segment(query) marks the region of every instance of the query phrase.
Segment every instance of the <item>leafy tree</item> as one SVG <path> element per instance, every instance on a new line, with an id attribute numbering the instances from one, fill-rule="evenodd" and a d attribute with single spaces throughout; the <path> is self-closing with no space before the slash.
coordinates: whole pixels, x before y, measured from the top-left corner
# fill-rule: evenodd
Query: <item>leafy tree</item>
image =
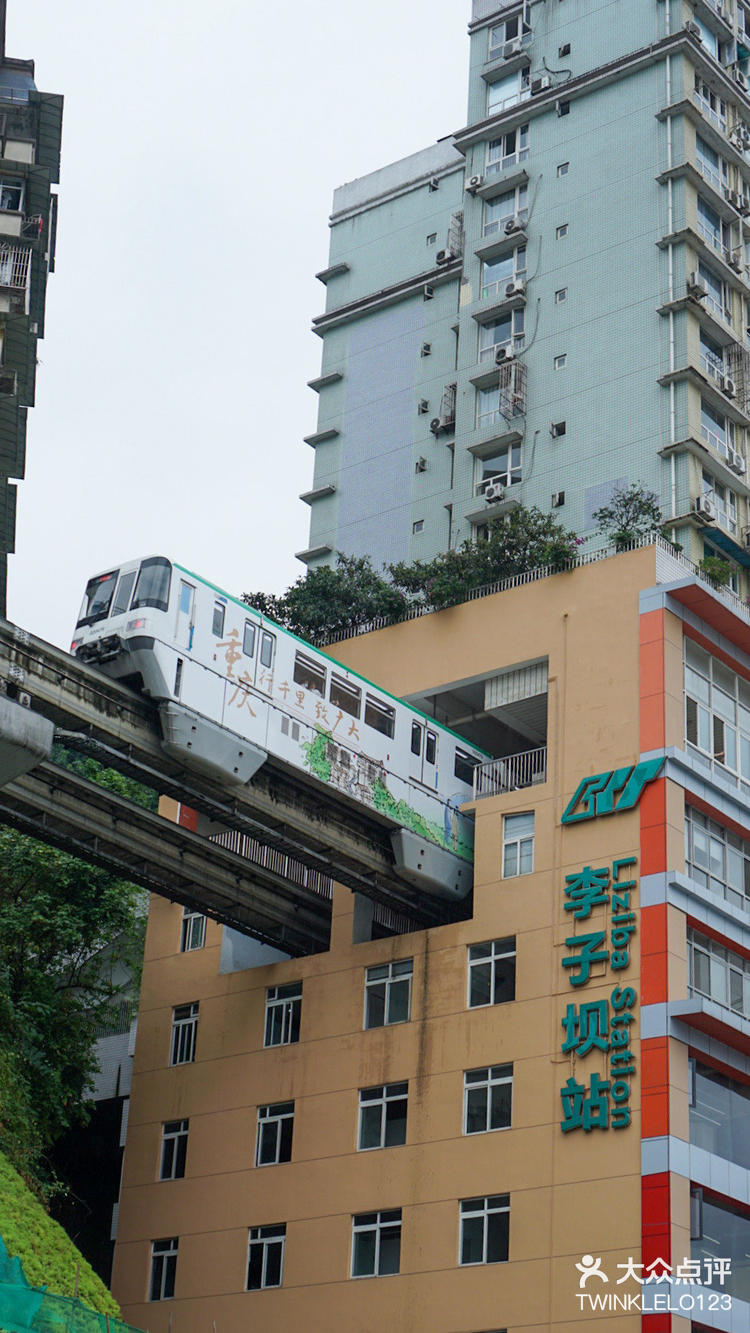
<path id="1" fill-rule="evenodd" d="M 658 496 L 644 487 L 642 483 L 637 482 L 615 490 L 608 504 L 600 508 L 593 514 L 598 530 L 610 540 L 618 551 L 623 550 L 640 537 L 661 531 L 663 521 Z"/>
<path id="2" fill-rule="evenodd" d="M 734 568 L 731 562 L 719 556 L 705 554 L 700 563 L 699 568 L 702 574 L 719 587 L 727 587 L 731 580 Z"/>
<path id="3" fill-rule="evenodd" d="M 9 828 L 0 828 L 0 1149 L 35 1185 L 44 1187 L 44 1153 L 71 1124 L 87 1118 L 86 1102 L 95 1068 L 94 1046 L 97 1024 L 110 1020 L 119 991 L 112 977 L 118 962 L 137 973 L 142 951 L 142 893 L 138 888 Z"/>
<path id="4" fill-rule="evenodd" d="M 136 804 L 155 812 L 158 806 L 158 793 L 135 780 L 120 773 L 116 770 L 105 766 L 91 756 L 70 750 L 57 743 L 53 745 L 51 757 L 53 762 L 68 769 L 80 776 L 132 801 Z"/>
<path id="5" fill-rule="evenodd" d="M 576 555 L 579 539 L 552 516 L 544 514 L 538 508 L 512 508 L 504 518 L 490 523 L 487 540 L 464 542 L 460 548 L 439 555 L 430 562 L 401 563 L 390 567 L 394 583 L 427 607 L 440 609 L 462 602 L 471 590 L 532 569 L 549 566 L 561 570 Z"/>
<path id="6" fill-rule="evenodd" d="M 376 572 L 368 557 L 345 556 L 339 552 L 335 568 L 324 566 L 311 570 L 279 597 L 258 593 L 243 593 L 243 601 L 304 638 L 314 640 L 323 635 L 345 633 L 379 616 L 395 621 L 408 609 L 408 600 L 401 591 Z"/>

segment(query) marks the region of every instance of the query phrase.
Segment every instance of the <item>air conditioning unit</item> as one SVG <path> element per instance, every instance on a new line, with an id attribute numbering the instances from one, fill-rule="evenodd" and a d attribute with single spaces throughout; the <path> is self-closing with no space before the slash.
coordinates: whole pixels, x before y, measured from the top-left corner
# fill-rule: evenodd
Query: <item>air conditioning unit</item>
<path id="1" fill-rule="evenodd" d="M 552 438 L 558 438 L 566 433 L 566 426 L 565 422 L 554 422 L 550 424 L 550 434 Z"/>
<path id="2" fill-rule="evenodd" d="M 549 74 L 535 76 L 531 81 L 530 90 L 532 95 L 536 95 L 551 88 L 552 86 L 552 80 Z"/>
<path id="3" fill-rule="evenodd" d="M 517 279 L 505 285 L 505 297 L 509 299 L 515 297 L 524 296 L 526 291 L 526 282 L 522 279 Z"/>
<path id="4" fill-rule="evenodd" d="M 728 202 L 738 210 L 743 196 L 737 191 L 726 186 L 724 190 L 724 195 Z"/>
<path id="5" fill-rule="evenodd" d="M 704 521 L 708 523 L 716 521 L 716 510 L 714 502 L 708 497 L 702 495 L 697 497 L 694 502 L 694 513 Z"/>
<path id="6" fill-rule="evenodd" d="M 688 294 L 697 300 L 703 300 L 708 294 L 708 290 L 697 271 L 693 271 L 689 275 L 687 282 L 687 290 Z"/>
<path id="7" fill-rule="evenodd" d="M 507 364 L 515 359 L 513 351 L 509 347 L 501 346 L 496 349 L 495 356 L 495 365 Z"/>
<path id="8" fill-rule="evenodd" d="M 523 50 L 523 44 L 521 39 L 518 38 L 505 42 L 502 51 L 503 59 L 509 59 L 517 55 L 522 54 Z"/>
<path id="9" fill-rule="evenodd" d="M 694 36 L 701 40 L 701 31 L 698 25 L 691 21 L 689 21 L 684 24 L 684 30 Z"/>
<path id="10" fill-rule="evenodd" d="M 729 264 L 736 272 L 740 273 L 742 269 L 742 264 L 741 253 L 738 251 L 730 251 L 727 255 L 727 261 Z"/>
<path id="11" fill-rule="evenodd" d="M 434 435 L 438 434 L 441 428 L 441 422 L 440 418 L 435 418 L 430 421 L 429 428 Z"/>
<path id="12" fill-rule="evenodd" d="M 505 221 L 504 231 L 507 236 L 523 230 L 524 224 L 519 214 Z"/>
<path id="13" fill-rule="evenodd" d="M 728 464 L 732 471 L 741 476 L 746 474 L 746 460 L 742 455 L 735 451 L 729 454 Z"/>
<path id="14" fill-rule="evenodd" d="M 720 388 L 725 395 L 730 398 L 735 398 L 737 393 L 736 383 L 730 376 L 722 375 L 720 382 Z"/>
<path id="15" fill-rule="evenodd" d="M 484 498 L 487 503 L 494 503 L 502 501 L 505 496 L 505 487 L 498 482 L 492 481 L 487 484 L 484 490 Z"/>
<path id="16" fill-rule="evenodd" d="M 485 180 L 482 174 L 472 175 L 467 183 L 466 190 L 469 192 L 473 192 L 480 188 Z"/>
<path id="17" fill-rule="evenodd" d="M 741 69 L 735 68 L 733 72 L 733 77 L 736 84 L 745 91 L 747 91 L 749 86 L 747 77 Z"/>
<path id="18" fill-rule="evenodd" d="M 450 263 L 455 257 L 453 253 L 448 249 L 440 249 L 436 255 L 436 265 L 442 265 Z"/>

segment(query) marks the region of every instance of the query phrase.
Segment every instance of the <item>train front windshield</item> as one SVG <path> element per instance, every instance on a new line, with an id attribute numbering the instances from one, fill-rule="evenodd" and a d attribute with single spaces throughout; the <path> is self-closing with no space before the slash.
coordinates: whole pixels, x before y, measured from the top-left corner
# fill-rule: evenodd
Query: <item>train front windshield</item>
<path id="1" fill-rule="evenodd" d="M 107 617 L 117 581 L 119 570 L 115 570 L 91 579 L 87 584 L 76 628 L 92 624 Z"/>
<path id="2" fill-rule="evenodd" d="M 130 610 L 149 607 L 162 611 L 168 611 L 171 576 L 171 563 L 162 557 L 154 557 L 142 561 L 133 599 Z"/>

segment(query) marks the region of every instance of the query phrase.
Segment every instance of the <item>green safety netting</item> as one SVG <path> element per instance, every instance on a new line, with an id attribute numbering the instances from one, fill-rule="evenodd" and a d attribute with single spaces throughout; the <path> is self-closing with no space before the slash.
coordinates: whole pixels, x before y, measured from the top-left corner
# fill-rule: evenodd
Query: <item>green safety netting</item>
<path id="1" fill-rule="evenodd" d="M 3 1241 L 0 1236 L 0 1330 L 4 1333 L 140 1333 L 129 1325 L 115 1318 L 93 1311 L 78 1299 L 47 1293 L 46 1288 L 33 1288 L 26 1279 L 20 1260 L 9 1256 Z"/>

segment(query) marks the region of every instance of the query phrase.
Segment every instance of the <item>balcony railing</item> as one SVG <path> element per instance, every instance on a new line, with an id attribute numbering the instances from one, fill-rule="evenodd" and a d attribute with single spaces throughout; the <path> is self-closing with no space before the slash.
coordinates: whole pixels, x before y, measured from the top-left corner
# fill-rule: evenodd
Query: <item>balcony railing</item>
<path id="1" fill-rule="evenodd" d="M 546 780 L 547 756 L 547 745 L 535 749 L 494 760 L 475 767 L 473 775 L 474 799 L 492 796 L 542 783 Z"/>
<path id="2" fill-rule="evenodd" d="M 17 246 L 0 246 L 0 287 L 12 288 L 26 290 L 29 284 L 31 249 Z"/>

